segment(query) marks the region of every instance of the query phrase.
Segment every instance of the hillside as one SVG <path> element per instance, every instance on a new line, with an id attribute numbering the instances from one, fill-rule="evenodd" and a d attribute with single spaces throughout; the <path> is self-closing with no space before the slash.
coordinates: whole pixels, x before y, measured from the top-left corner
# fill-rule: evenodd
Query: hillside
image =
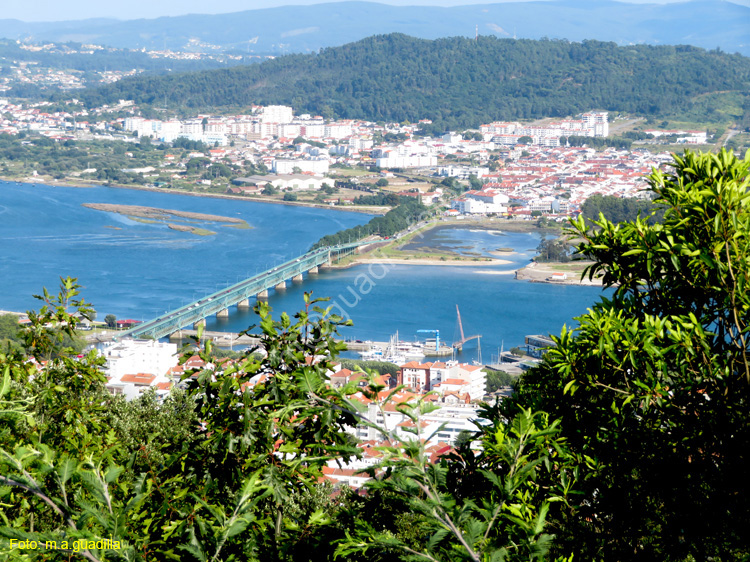
<path id="1" fill-rule="evenodd" d="M 37 41 L 74 41 L 126 48 L 189 50 L 213 49 L 234 50 L 249 54 L 279 54 L 315 52 L 322 48 L 341 45 L 373 35 L 397 32 L 428 39 L 455 36 L 474 36 L 475 28 L 482 35 L 536 39 L 547 37 L 581 41 L 587 39 L 613 41 L 621 45 L 636 44 L 687 44 L 709 49 L 718 47 L 727 52 L 750 55 L 750 7 L 719 0 L 697 0 L 674 3 L 632 3 L 607 0 L 539 0 L 526 2 L 516 1 L 448 7 L 426 6 L 395 6 L 370 2 L 351 1 L 303 6 L 286 6 L 215 15 L 200 14 L 124 21 L 102 19 L 60 22 L 28 23 L 12 20 L 0 20 L 0 37 Z M 206 10 L 218 9 L 207 5 Z"/>
<path id="2" fill-rule="evenodd" d="M 696 104 L 708 107 L 706 99 L 719 95 L 747 96 L 750 85 L 750 58 L 684 46 L 618 46 L 613 43 L 517 40 L 482 37 L 478 39 L 450 38 L 431 41 L 391 33 L 309 55 L 289 55 L 252 66 L 158 77 L 136 77 L 94 90 L 82 91 L 76 95 L 90 106 L 130 98 L 139 103 L 163 102 L 165 97 L 185 108 L 209 110 L 258 104 L 291 104 L 299 114 L 306 112 L 344 118 L 397 121 L 428 118 L 447 126 L 468 126 L 499 119 L 522 119 L 569 115 L 593 109 L 657 116 L 673 115 L 692 110 Z"/>

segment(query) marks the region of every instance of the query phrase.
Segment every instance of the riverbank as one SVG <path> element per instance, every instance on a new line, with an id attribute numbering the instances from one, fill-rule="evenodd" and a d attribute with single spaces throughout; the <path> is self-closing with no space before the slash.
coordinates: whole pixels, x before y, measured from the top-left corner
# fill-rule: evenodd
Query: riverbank
<path id="1" fill-rule="evenodd" d="M 493 218 L 464 220 L 442 217 L 414 225 L 396 235 L 391 239 L 385 239 L 377 243 L 374 247 L 364 248 L 365 254 L 356 254 L 345 258 L 335 266 L 343 269 L 358 264 L 375 263 L 401 265 L 430 265 L 467 266 L 508 265 L 514 263 L 504 258 L 515 254 L 513 248 L 503 247 L 499 238 L 497 248 L 483 254 L 475 252 L 467 252 L 464 246 L 446 246 L 438 241 L 440 232 L 447 229 L 476 230 L 493 232 L 499 235 L 504 232 L 532 232 L 559 233 L 561 228 L 540 228 L 530 221 L 523 221 Z M 515 269 L 500 272 L 505 275 L 517 273 Z"/>
<path id="2" fill-rule="evenodd" d="M 58 180 L 40 177 L 34 178 L 14 178 L 0 177 L 0 181 L 5 181 L 11 183 L 19 183 L 33 185 L 40 184 L 53 187 L 58 186 L 84 189 L 98 187 L 109 187 L 117 189 L 124 189 L 149 192 L 175 194 L 199 197 L 253 202 L 320 209 L 334 210 L 374 215 L 384 215 L 391 208 L 385 207 L 379 207 L 344 205 L 344 206 L 294 201 L 286 201 L 268 198 L 242 196 L 226 194 L 189 191 L 173 188 L 163 188 L 114 184 L 105 184 L 93 182 L 72 182 L 68 180 Z"/>
<path id="3" fill-rule="evenodd" d="M 589 261 L 577 261 L 565 263 L 540 263 L 534 262 L 516 272 L 516 279 L 536 282 L 571 285 L 602 286 L 602 279 L 595 279 L 590 280 L 587 278 L 581 279 L 584 269 L 594 263 Z"/>
<path id="4" fill-rule="evenodd" d="M 439 259 L 419 257 L 409 258 L 366 258 L 356 257 L 349 261 L 332 266 L 333 269 L 346 269 L 356 265 L 365 264 L 417 265 L 438 266 L 476 266 L 507 265 L 513 263 L 507 260 L 493 259 L 480 260 L 455 258 L 453 259 Z"/>

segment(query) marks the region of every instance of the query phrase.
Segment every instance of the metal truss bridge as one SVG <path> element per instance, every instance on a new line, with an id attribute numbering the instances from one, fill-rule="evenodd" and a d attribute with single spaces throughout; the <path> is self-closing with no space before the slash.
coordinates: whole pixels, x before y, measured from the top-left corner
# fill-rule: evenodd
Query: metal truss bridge
<path id="1" fill-rule="evenodd" d="M 317 249 L 280 265 L 165 314 L 155 319 L 143 323 L 121 334 L 117 339 L 125 338 L 158 339 L 168 336 L 187 326 L 204 324 L 206 317 L 215 314 L 220 317 L 229 315 L 228 307 L 234 306 L 250 308 L 249 298 L 264 298 L 268 296 L 268 290 L 272 288 L 285 289 L 287 280 L 302 281 L 304 273 L 318 273 L 319 266 L 329 266 L 343 257 L 355 253 L 358 247 L 371 243 L 362 241 Z"/>

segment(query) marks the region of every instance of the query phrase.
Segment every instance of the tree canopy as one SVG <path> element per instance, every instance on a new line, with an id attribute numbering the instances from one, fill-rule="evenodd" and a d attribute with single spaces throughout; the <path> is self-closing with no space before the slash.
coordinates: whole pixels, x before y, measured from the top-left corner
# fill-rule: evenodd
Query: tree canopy
<path id="1" fill-rule="evenodd" d="M 599 278 L 615 292 L 603 299 L 571 329 L 563 329 L 542 365 L 522 377 L 515 397 L 504 405 L 511 410 L 519 405 L 545 411 L 558 420 L 573 451 L 597 462 L 585 481 L 584 492 L 572 513 L 558 513 L 559 548 L 587 559 L 670 560 L 735 560 L 747 555 L 750 515 L 747 470 L 750 447 L 750 291 L 750 151 L 742 161 L 728 151 L 717 154 L 688 153 L 675 157 L 670 172 L 655 171 L 648 180 L 656 202 L 666 208 L 662 222 L 652 224 L 646 216 L 618 224 L 602 217 L 589 228 L 581 216 L 573 225 L 573 233 L 582 239 L 576 252 L 595 261 L 586 274 Z"/>
<path id="2" fill-rule="evenodd" d="M 374 121 L 413 122 L 428 116 L 438 128 L 462 128 L 492 121 L 566 116 L 595 109 L 651 115 L 672 115 L 699 106 L 714 93 L 734 91 L 745 98 L 750 80 L 750 58 L 686 46 L 617 45 L 598 41 L 515 40 L 481 36 L 477 40 L 457 37 L 433 40 L 416 39 L 400 33 L 370 37 L 347 45 L 324 49 L 317 54 L 284 56 L 256 65 L 196 73 L 176 73 L 162 77 L 144 76 L 120 80 L 113 84 L 76 93 L 89 107 L 131 98 L 138 103 L 163 103 L 164 96 L 189 108 L 224 107 L 282 104 L 292 106 L 298 112 Z"/>

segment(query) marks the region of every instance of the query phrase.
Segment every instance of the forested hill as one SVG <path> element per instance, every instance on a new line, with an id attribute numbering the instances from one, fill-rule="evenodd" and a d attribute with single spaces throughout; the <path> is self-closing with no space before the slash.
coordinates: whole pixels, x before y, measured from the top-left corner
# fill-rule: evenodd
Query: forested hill
<path id="1" fill-rule="evenodd" d="M 687 110 L 707 94 L 731 91 L 746 93 L 750 88 L 750 58 L 685 46 L 617 46 L 613 43 L 519 40 L 488 37 L 424 40 L 398 34 L 376 36 L 311 55 L 288 55 L 254 66 L 157 77 L 139 77 L 75 94 L 91 106 L 128 98 L 140 103 L 163 103 L 165 99 L 187 108 L 207 110 L 256 104 L 291 104 L 297 113 L 310 113 L 347 118 L 399 121 L 428 118 L 448 126 L 469 126 L 494 120 L 565 116 L 592 109 L 632 112 L 647 115 L 668 115 Z"/>

